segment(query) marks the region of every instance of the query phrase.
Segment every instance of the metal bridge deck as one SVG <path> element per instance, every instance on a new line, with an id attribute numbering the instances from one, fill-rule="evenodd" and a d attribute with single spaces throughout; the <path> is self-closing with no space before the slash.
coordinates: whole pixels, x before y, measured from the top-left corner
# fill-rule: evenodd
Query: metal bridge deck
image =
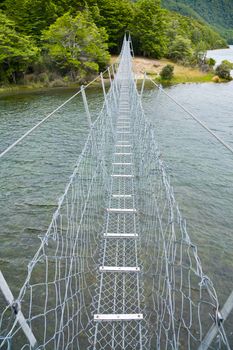
<path id="1" fill-rule="evenodd" d="M 103 232 L 103 253 L 100 259 L 99 282 L 97 314 L 93 315 L 96 322 L 95 329 L 94 349 L 125 349 L 126 343 L 128 348 L 142 349 L 143 344 L 142 336 L 141 323 L 143 320 L 143 313 L 141 305 L 141 297 L 140 293 L 141 285 L 140 273 L 142 268 L 139 264 L 138 255 L 138 243 L 139 229 L 137 213 L 136 190 L 134 174 L 134 153 L 132 145 L 135 141 L 131 132 L 133 115 L 131 111 L 129 81 L 128 79 L 122 79 L 119 99 L 118 114 L 116 120 L 116 135 L 114 148 L 112 158 L 112 172 L 110 182 L 111 183 L 109 195 L 107 212 Z M 127 71 L 122 71 L 122 77 L 127 76 Z"/>

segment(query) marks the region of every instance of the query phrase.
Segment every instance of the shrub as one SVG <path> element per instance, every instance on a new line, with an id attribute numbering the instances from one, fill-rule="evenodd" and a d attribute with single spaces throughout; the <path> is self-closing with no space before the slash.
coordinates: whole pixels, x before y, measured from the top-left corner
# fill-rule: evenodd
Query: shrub
<path id="1" fill-rule="evenodd" d="M 48 84 L 49 82 L 49 77 L 47 73 L 45 72 L 41 72 L 43 73 L 38 74 L 38 80 L 39 82 Z"/>
<path id="2" fill-rule="evenodd" d="M 173 78 L 174 72 L 174 66 L 169 64 L 165 66 L 160 73 L 161 78 L 165 80 L 171 80 Z"/>
<path id="3" fill-rule="evenodd" d="M 227 60 L 223 60 L 222 63 L 223 64 L 224 64 L 228 67 L 229 67 L 230 70 L 233 70 L 233 63 Z"/>
<path id="4" fill-rule="evenodd" d="M 214 67 L 216 63 L 215 59 L 211 58 L 207 58 L 209 59 L 206 59 L 206 64 L 211 67 Z"/>
<path id="5" fill-rule="evenodd" d="M 65 87 L 67 86 L 67 82 L 62 79 L 63 78 L 59 78 L 49 83 L 50 88 L 51 87 Z"/>
<path id="6" fill-rule="evenodd" d="M 231 73 L 231 67 L 228 63 L 223 61 L 220 65 L 218 65 L 216 69 L 216 73 L 220 78 L 228 80 L 232 80 Z"/>

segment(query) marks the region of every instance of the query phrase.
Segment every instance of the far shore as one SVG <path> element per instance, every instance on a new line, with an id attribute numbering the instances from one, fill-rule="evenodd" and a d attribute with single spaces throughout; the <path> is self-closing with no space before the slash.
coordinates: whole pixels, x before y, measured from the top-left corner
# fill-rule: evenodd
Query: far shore
<path id="1" fill-rule="evenodd" d="M 77 82 L 76 84 L 75 82 L 71 84 L 66 84 L 59 86 L 54 87 L 46 85 L 41 84 L 41 83 L 37 84 L 33 84 L 21 85 L 22 84 L 16 85 L 11 85 L 0 87 L 0 96 L 5 96 L 21 94 L 40 93 L 44 93 L 50 91 L 54 91 L 58 92 L 63 91 L 79 91 L 81 87 L 81 84 Z M 93 88 L 95 89 L 101 86 L 100 85 L 98 81 L 98 80 L 93 83 L 93 85 L 89 86 L 89 89 Z"/>
<path id="2" fill-rule="evenodd" d="M 188 67 L 180 65 L 171 61 L 167 59 L 151 59 L 143 57 L 135 57 L 133 60 L 133 69 L 137 80 L 143 80 L 144 76 L 144 72 L 153 79 L 158 82 L 160 78 L 159 74 L 165 65 L 170 64 L 174 66 L 174 76 L 170 82 L 169 80 L 169 85 L 181 84 L 188 83 L 200 83 L 213 82 L 213 78 L 215 74 L 212 72 L 202 72 L 197 68 Z M 0 87 L 0 96 L 37 92 L 55 91 L 66 90 L 80 90 L 80 83 L 65 83 L 60 86 L 49 86 L 42 83 L 31 83 L 33 84 L 21 85 L 12 85 L 4 86 Z M 111 59 L 111 64 L 116 61 L 117 57 L 113 55 Z M 94 86 L 96 88 L 99 84 L 98 80 Z M 225 82 L 223 79 L 221 82 Z"/>
<path id="3" fill-rule="evenodd" d="M 33 92 L 37 92 L 40 93 L 48 91 L 54 91 L 67 90 L 71 90 L 76 89 L 76 86 L 75 85 L 69 86 L 53 87 L 49 87 L 42 84 L 20 85 L 22 84 L 18 85 L 11 85 L 0 87 L 0 96 L 8 96 L 14 94 L 25 94 Z M 80 88 L 80 85 L 77 85 L 77 89 Z"/>

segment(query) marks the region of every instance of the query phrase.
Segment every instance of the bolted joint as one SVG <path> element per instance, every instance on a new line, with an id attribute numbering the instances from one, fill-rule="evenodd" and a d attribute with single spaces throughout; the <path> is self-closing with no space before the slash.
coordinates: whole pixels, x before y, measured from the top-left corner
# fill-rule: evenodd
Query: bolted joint
<path id="1" fill-rule="evenodd" d="M 217 310 L 215 318 L 216 325 L 219 327 L 220 327 L 224 320 L 224 319 L 220 311 L 218 310 Z"/>
<path id="2" fill-rule="evenodd" d="M 21 305 L 19 301 L 17 300 L 15 300 L 12 304 L 11 306 L 13 311 L 16 316 L 21 309 Z"/>

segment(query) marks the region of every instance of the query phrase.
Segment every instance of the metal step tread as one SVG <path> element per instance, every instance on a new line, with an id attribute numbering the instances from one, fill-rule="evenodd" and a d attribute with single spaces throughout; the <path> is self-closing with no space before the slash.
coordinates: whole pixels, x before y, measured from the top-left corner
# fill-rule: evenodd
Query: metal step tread
<path id="1" fill-rule="evenodd" d="M 132 147 L 132 145 L 128 144 L 116 144 L 116 147 Z"/>
<path id="2" fill-rule="evenodd" d="M 140 267 L 123 266 L 100 266 L 99 269 L 100 272 L 118 272 L 116 273 L 125 272 L 140 272 Z"/>
<path id="3" fill-rule="evenodd" d="M 138 211 L 134 208 L 107 208 L 107 210 L 106 208 L 107 212 L 118 213 L 135 213 Z"/>
<path id="4" fill-rule="evenodd" d="M 130 194 L 131 195 L 127 194 L 112 194 L 112 197 L 115 198 L 130 198 L 133 196 Z"/>
<path id="5" fill-rule="evenodd" d="M 116 133 L 121 134 L 131 134 L 131 132 L 129 131 L 116 131 Z"/>
<path id="6" fill-rule="evenodd" d="M 109 238 L 137 238 L 138 236 L 138 234 L 136 233 L 104 233 L 104 237 Z"/>
<path id="7" fill-rule="evenodd" d="M 131 174 L 111 174 L 111 177 L 122 178 L 132 178 L 135 176 Z"/>
<path id="8" fill-rule="evenodd" d="M 94 314 L 94 321 L 126 321 L 139 320 L 143 320 L 143 314 L 139 313 L 137 314 Z"/>

